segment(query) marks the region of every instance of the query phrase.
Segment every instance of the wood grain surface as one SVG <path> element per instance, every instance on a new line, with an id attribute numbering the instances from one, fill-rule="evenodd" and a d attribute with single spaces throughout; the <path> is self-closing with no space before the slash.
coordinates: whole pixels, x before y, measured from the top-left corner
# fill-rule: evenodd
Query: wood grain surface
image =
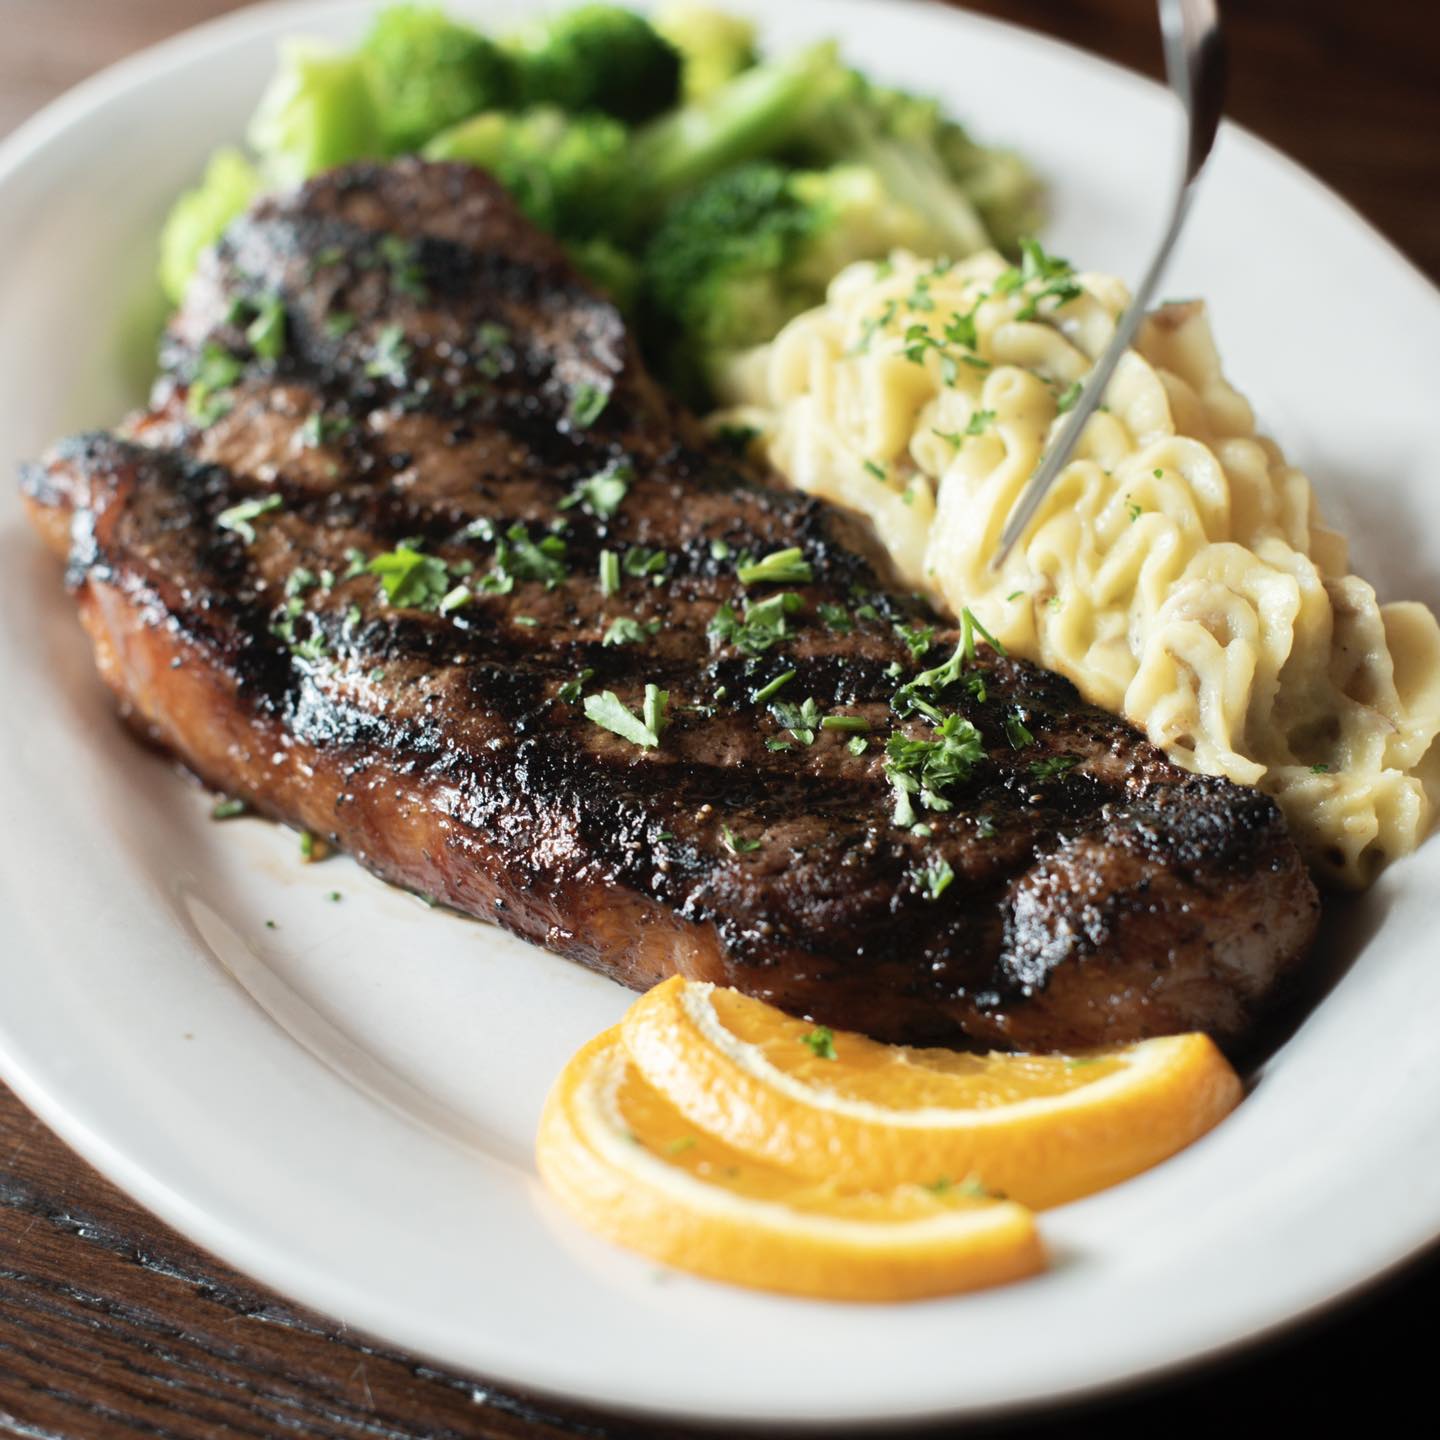
<path id="1" fill-rule="evenodd" d="M 173 1233 L 100 1178 L 0 1087 L 0 1434 L 33 1437 L 376 1437 L 481 1437 L 485 1440 L 677 1440 L 694 1432 L 603 1417 L 500 1391 L 481 1378 L 450 1374 L 376 1344 L 265 1291 Z M 1238 0 L 1225 8 L 1233 56 L 1232 114 L 1332 184 L 1433 277 L 1440 277 L 1440 7 L 1430 0 Z M 1363 1413 L 1366 1435 L 1400 1424 L 1431 1433 L 1431 1316 L 1440 1297 L 1440 1262 L 1431 1257 L 1343 1310 L 1230 1362 L 1139 1393 L 1003 1427 L 1009 1434 L 1123 1434 L 1220 1431 L 1337 1434 L 1346 1415 Z M 65 87 L 124 54 L 234 6 L 233 0 L 0 0 L 0 136 Z M 968 7 L 1047 32 L 1152 74 L 1159 71 L 1158 45 L 1147 0 L 970 0 Z"/>

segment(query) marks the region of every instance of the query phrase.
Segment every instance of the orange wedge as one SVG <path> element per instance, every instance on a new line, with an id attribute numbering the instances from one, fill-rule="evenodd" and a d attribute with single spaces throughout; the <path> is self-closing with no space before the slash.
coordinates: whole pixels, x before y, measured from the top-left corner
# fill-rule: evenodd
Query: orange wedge
<path id="1" fill-rule="evenodd" d="M 615 1029 L 588 1044 L 568 1064 L 548 1098 L 536 1144 L 540 1173 L 550 1189 L 586 1228 L 654 1259 L 714 1279 L 802 1296 L 859 1301 L 899 1300 L 969 1290 L 1021 1278 L 1043 1268 L 1044 1254 L 1030 1214 L 1018 1205 L 988 1198 L 967 1187 L 903 1186 L 878 1194 L 795 1178 L 696 1129 L 639 1075 Z"/>
<path id="2" fill-rule="evenodd" d="M 1190 1033 L 1077 1056 L 980 1054 L 885 1045 L 857 1034 L 824 1030 L 736 992 L 676 977 L 653 989 L 633 1006 L 623 1024 L 624 1045 L 639 1071 L 697 1131 L 710 1132 L 741 1154 L 799 1177 L 843 1176 L 849 1185 L 878 1188 L 969 1179 L 1032 1208 L 1053 1206 L 1126 1179 L 1170 1156 L 1213 1127 L 1241 1099 L 1241 1081 L 1208 1037 Z"/>

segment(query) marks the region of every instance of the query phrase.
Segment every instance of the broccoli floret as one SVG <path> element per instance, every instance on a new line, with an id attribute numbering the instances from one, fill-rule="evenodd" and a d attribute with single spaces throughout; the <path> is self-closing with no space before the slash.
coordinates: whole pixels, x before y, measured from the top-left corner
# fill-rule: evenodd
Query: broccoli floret
<path id="1" fill-rule="evenodd" d="M 748 20 L 691 0 L 673 0 L 657 12 L 654 23 L 658 32 L 679 51 L 682 61 L 682 94 L 687 101 L 704 102 L 735 76 L 757 64 L 756 27 Z"/>
<path id="2" fill-rule="evenodd" d="M 471 27 L 452 20 L 437 6 L 398 4 L 381 11 L 360 49 L 372 64 L 387 149 L 393 153 L 413 150 L 441 131 L 479 112 L 508 106 L 515 96 L 514 62 L 500 47 Z"/>
<path id="3" fill-rule="evenodd" d="M 873 85 L 857 73 L 852 73 L 850 92 L 801 140 L 801 150 L 813 163 L 857 161 L 876 167 L 896 196 L 926 213 L 936 226 L 949 234 L 945 252 L 956 258 L 991 244 L 1012 250 L 1022 234 L 1031 233 L 1039 220 L 1039 186 L 1034 176 L 1016 155 L 977 146 L 959 125 L 946 119 L 937 101 Z"/>
<path id="4" fill-rule="evenodd" d="M 942 251 L 957 259 L 1034 225 L 1036 185 L 1017 158 L 974 146 L 959 127 L 945 121 L 937 102 L 874 86 L 843 64 L 834 45 L 821 45 L 776 62 L 761 64 L 740 73 L 701 104 L 689 104 L 646 125 L 635 138 L 635 173 L 642 188 L 635 205 L 639 221 L 648 221 L 674 197 L 737 164 L 761 159 L 818 168 L 861 163 L 877 172 L 898 201 L 928 218 Z"/>
<path id="5" fill-rule="evenodd" d="M 544 229 L 564 237 L 585 237 L 604 227 L 622 204 L 626 186 L 628 131 L 619 121 L 601 114 L 570 116 L 550 105 L 515 114 L 486 113 L 439 135 L 423 150 L 429 159 L 465 161 L 487 169 L 510 191 L 525 212 Z"/>
<path id="6" fill-rule="evenodd" d="M 647 336 L 671 377 L 698 400 L 736 352 L 771 339 L 792 316 L 820 302 L 834 273 L 855 260 L 884 257 L 895 247 L 935 253 L 938 237 L 925 215 L 893 200 L 881 176 L 865 167 L 843 166 L 820 172 L 792 172 L 770 163 L 756 162 L 727 172 L 671 206 L 645 251 L 644 268 L 648 303 Z"/>
<path id="7" fill-rule="evenodd" d="M 195 271 L 200 254 L 217 240 L 229 222 L 244 210 L 260 189 L 260 176 L 241 151 L 228 146 L 213 153 L 199 186 L 182 194 L 170 210 L 161 232 L 159 274 L 166 297 L 179 304 Z"/>
<path id="8" fill-rule="evenodd" d="M 975 143 L 959 123 L 943 121 L 937 137 L 937 147 L 948 172 L 976 207 L 995 245 L 1010 255 L 1017 251 L 1021 237 L 1036 234 L 1044 220 L 1043 188 L 1034 172 L 1020 155 L 1012 150 L 986 147 Z"/>
<path id="9" fill-rule="evenodd" d="M 383 154 L 383 134 L 367 61 L 363 57 L 340 54 L 318 41 L 292 40 L 281 42 L 278 70 L 263 95 L 247 134 L 261 160 L 262 172 L 270 185 L 291 185 L 327 168 Z"/>
<path id="10" fill-rule="evenodd" d="M 512 42 L 522 99 L 526 104 L 551 103 L 573 113 L 597 109 L 634 124 L 673 107 L 679 95 L 681 67 L 680 54 L 642 17 L 621 7 L 590 3 L 569 10 L 520 35 Z"/>
<path id="11" fill-rule="evenodd" d="M 854 88 L 850 72 L 840 65 L 835 45 L 826 43 L 745 71 L 712 95 L 705 104 L 688 104 L 649 123 L 636 134 L 633 147 L 633 170 L 644 192 L 639 204 L 640 219 L 649 220 L 671 199 L 741 163 L 782 157 L 822 124 L 837 98 Z"/>

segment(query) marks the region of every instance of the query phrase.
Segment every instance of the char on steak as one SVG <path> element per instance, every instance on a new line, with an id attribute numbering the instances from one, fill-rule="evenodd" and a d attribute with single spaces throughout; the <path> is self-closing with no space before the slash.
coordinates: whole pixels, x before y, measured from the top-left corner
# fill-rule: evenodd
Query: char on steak
<path id="1" fill-rule="evenodd" d="M 848 517 L 758 476 L 668 401 L 643 370 L 621 317 L 479 171 L 410 161 L 340 170 L 253 208 L 209 257 L 167 335 L 152 405 L 118 429 L 66 440 L 22 477 L 32 519 L 69 562 L 68 576 L 102 673 L 131 722 L 215 788 L 343 847 L 374 873 L 643 988 L 674 972 L 731 985 L 820 1022 L 898 1040 L 1067 1049 L 1196 1028 L 1233 1041 L 1271 997 L 1313 935 L 1318 898 L 1273 802 L 1248 788 L 1182 772 L 1123 721 L 1081 702 L 1070 683 L 977 642 L 946 668 L 962 636 L 888 585 L 871 539 Z"/>

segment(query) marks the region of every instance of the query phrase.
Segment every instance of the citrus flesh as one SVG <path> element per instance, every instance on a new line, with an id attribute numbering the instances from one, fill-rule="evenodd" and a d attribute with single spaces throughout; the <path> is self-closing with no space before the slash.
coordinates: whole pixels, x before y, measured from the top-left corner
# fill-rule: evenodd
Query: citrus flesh
<path id="1" fill-rule="evenodd" d="M 803 1177 L 736 1148 L 677 1110 L 634 1066 L 617 1028 L 595 1039 L 570 1061 L 547 1100 L 537 1143 L 539 1170 L 549 1189 L 572 1214 L 595 1233 L 668 1264 L 717 1280 L 808 1297 L 858 1301 L 902 1300 L 971 1290 L 1020 1278 L 1044 1268 L 1044 1253 L 1030 1213 L 1018 1204 L 995 1200 L 975 1185 L 944 1182 L 874 1187 L 853 1184 L 841 1163 L 825 1178 Z"/>
<path id="2" fill-rule="evenodd" d="M 623 1040 L 635 1067 L 693 1129 L 717 1137 L 735 1152 L 792 1176 L 842 1176 L 848 1185 L 883 1190 L 903 1185 L 938 1186 L 966 1182 L 1037 1208 L 1063 1203 L 1135 1175 L 1190 1144 L 1227 1114 L 1242 1096 L 1241 1082 L 1214 1044 L 1203 1034 L 1172 1036 L 1080 1055 L 983 1054 L 882 1044 L 852 1032 L 830 1032 L 741 993 L 674 977 L 637 1000 L 623 1023 Z"/>

